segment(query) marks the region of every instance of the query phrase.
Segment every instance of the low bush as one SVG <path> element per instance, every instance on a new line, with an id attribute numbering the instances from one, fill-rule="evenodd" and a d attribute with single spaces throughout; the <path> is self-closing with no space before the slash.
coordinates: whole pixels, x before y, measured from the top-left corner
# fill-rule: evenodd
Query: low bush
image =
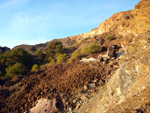
<path id="1" fill-rule="evenodd" d="M 81 49 L 81 53 L 82 55 L 86 55 L 90 54 L 90 52 L 88 48 L 86 47 L 85 47 Z"/>
<path id="2" fill-rule="evenodd" d="M 6 77 L 13 78 L 13 77 L 18 75 L 22 75 L 26 74 L 27 70 L 27 68 L 23 65 L 21 63 L 17 63 L 12 66 L 8 66 L 10 67 L 6 68 Z"/>
<path id="3" fill-rule="evenodd" d="M 56 61 L 57 64 L 65 62 L 66 56 L 66 54 L 60 54 L 57 58 L 57 63 Z"/>
<path id="4" fill-rule="evenodd" d="M 81 43 L 89 39 L 91 37 L 88 37 L 83 39 L 82 38 Z"/>
<path id="5" fill-rule="evenodd" d="M 36 64 L 32 66 L 31 72 L 35 72 L 39 70 L 39 66 Z"/>
<path id="6" fill-rule="evenodd" d="M 113 40 L 115 38 L 111 35 L 108 35 L 107 38 L 109 40 Z"/>
<path id="7" fill-rule="evenodd" d="M 80 52 L 79 50 L 75 50 L 72 54 L 72 59 L 79 59 L 83 57 L 83 56 Z"/>
<path id="8" fill-rule="evenodd" d="M 40 58 L 44 58 L 45 56 L 45 55 L 41 50 L 37 50 L 36 53 L 36 55 Z"/>
<path id="9" fill-rule="evenodd" d="M 73 59 L 71 58 L 69 58 L 68 63 L 72 63 L 73 61 Z"/>
<path id="10" fill-rule="evenodd" d="M 97 53 L 99 53 L 101 50 L 101 48 L 98 44 L 94 43 L 92 44 L 88 47 L 89 51 L 90 54 Z"/>
<path id="11" fill-rule="evenodd" d="M 55 60 L 53 59 L 52 59 L 49 64 L 49 66 L 51 66 L 55 64 Z"/>

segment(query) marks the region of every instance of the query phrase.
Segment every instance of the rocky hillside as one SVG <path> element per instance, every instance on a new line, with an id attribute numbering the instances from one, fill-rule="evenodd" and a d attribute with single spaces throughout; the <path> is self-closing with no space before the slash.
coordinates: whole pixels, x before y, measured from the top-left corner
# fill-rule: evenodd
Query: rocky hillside
<path id="1" fill-rule="evenodd" d="M 134 10 L 133 10 L 122 12 L 115 14 L 107 20 L 106 20 L 98 26 L 100 27 L 95 29 L 94 29 L 87 33 L 84 33 L 80 35 L 85 38 L 87 37 L 90 37 L 112 31 L 114 32 L 118 32 L 119 34 L 124 36 L 130 33 L 134 34 L 136 36 L 141 33 L 143 33 L 150 29 L 150 17 L 149 12 L 150 8 L 149 3 L 150 5 L 149 0 L 143 0 L 138 4 L 136 5 Z"/>
<path id="2" fill-rule="evenodd" d="M 8 80 L 1 85 L 0 86 L 0 112 L 13 112 L 17 113 L 22 112 L 31 112 L 35 113 L 39 112 L 43 113 L 47 112 L 51 113 L 55 112 L 58 113 L 62 112 L 63 113 L 149 113 L 150 111 L 150 39 L 150 0 L 143 0 L 138 4 L 136 5 L 134 10 L 122 12 L 115 14 L 107 20 L 100 24 L 99 27 L 94 29 L 87 33 L 82 34 L 61 39 L 56 39 L 52 41 L 60 41 L 66 47 L 68 47 L 69 53 L 66 60 L 62 63 L 52 65 L 44 64 L 41 69 L 37 71 L 29 72 L 25 75 L 20 75 Z M 76 50 L 80 50 L 83 48 L 88 47 L 93 43 L 97 43 L 101 49 L 101 53 L 85 55 L 82 61 L 80 58 L 75 60 L 71 63 L 66 62 L 71 57 L 73 49 L 69 49 L 74 46 Z M 32 47 L 34 46 L 34 50 L 33 54 L 35 54 L 35 50 L 36 50 L 41 49 L 44 53 L 46 48 L 50 42 L 46 42 L 48 43 L 28 46 L 30 45 L 25 45 L 17 46 L 27 50 L 31 52 Z M 108 39 L 108 36 L 112 36 L 114 39 Z"/>
<path id="3" fill-rule="evenodd" d="M 150 111 L 150 106 L 148 106 L 150 102 L 150 95 L 149 97 L 150 91 L 150 56 L 149 58 L 150 50 L 150 32 L 145 32 L 147 33 L 142 34 L 135 38 L 134 39 L 134 40 L 130 45 L 126 47 L 124 55 L 122 55 L 119 61 L 120 67 L 103 88 L 99 92 L 95 97 L 91 99 L 89 103 L 82 106 L 78 113 L 84 113 L 82 112 L 91 113 L 96 113 L 101 112 L 101 113 L 105 112 L 110 113 L 115 113 L 120 112 L 118 113 L 124 112 L 128 113 L 128 112 L 133 110 L 136 111 L 142 111 L 145 113 L 149 113 Z"/>

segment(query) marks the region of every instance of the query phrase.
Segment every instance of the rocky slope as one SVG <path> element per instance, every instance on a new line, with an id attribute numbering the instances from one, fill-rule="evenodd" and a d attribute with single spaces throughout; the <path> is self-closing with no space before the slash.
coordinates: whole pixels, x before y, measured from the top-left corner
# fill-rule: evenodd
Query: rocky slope
<path id="1" fill-rule="evenodd" d="M 101 113 L 105 112 L 110 113 L 136 113 L 140 112 L 149 113 L 150 111 L 150 56 L 150 17 L 149 13 L 150 9 L 150 0 L 142 0 L 139 4 L 135 6 L 135 9 L 130 11 L 122 12 L 115 14 L 110 18 L 99 25 L 99 28 L 94 29 L 90 32 L 75 36 L 68 37 L 63 39 L 56 39 L 62 42 L 64 46 L 70 47 L 75 44 L 80 49 L 88 45 L 95 42 L 102 46 L 102 53 L 98 56 L 97 54 L 95 55 L 88 56 L 88 58 L 93 56 L 98 59 L 92 58 L 92 62 L 90 59 L 82 59 L 82 63 L 77 61 L 70 64 L 69 63 L 59 64 L 50 67 L 46 65 L 43 69 L 37 72 L 33 73 L 28 73 L 28 75 L 15 77 L 11 80 L 6 82 L 3 86 L 0 87 L 0 108 L 1 112 L 18 112 L 31 111 L 36 108 L 30 109 L 35 106 L 36 100 L 40 105 L 44 101 L 44 106 L 41 112 L 66 112 L 70 113 L 74 112 L 81 113 Z M 44 51 L 46 46 L 48 46 L 49 42 L 44 44 L 35 45 L 36 49 L 41 49 Z M 110 56 L 115 52 L 125 53 L 120 57 L 112 58 L 107 56 Z M 110 34 L 114 36 L 114 40 L 110 41 L 105 38 Z M 32 46 L 22 45 L 23 48 L 29 51 Z M 109 51 L 105 54 L 107 49 Z M 41 98 L 43 98 L 49 99 L 47 100 Z M 51 105 L 48 108 L 47 105 Z M 114 51 L 112 51 L 113 47 Z M 85 40 L 83 39 L 88 38 Z"/>
<path id="2" fill-rule="evenodd" d="M 101 112 L 101 113 L 105 112 L 110 113 L 124 112 L 127 109 L 141 109 L 142 104 L 143 106 L 149 103 L 150 101 L 149 93 L 150 87 L 150 56 L 149 58 L 150 52 L 150 32 L 145 32 L 147 33 L 142 34 L 134 39 L 134 41 L 125 49 L 125 53 L 124 54 L 121 58 L 119 62 L 120 63 L 120 67 L 105 86 L 102 90 L 100 90 L 99 94 L 94 97 L 88 104 L 83 105 L 81 109 L 77 112 L 80 113 L 86 112 L 89 113 L 96 113 Z M 150 105 L 146 108 L 149 109 Z M 145 96 L 140 96 L 143 95 Z M 141 98 L 136 98 L 139 97 Z"/>

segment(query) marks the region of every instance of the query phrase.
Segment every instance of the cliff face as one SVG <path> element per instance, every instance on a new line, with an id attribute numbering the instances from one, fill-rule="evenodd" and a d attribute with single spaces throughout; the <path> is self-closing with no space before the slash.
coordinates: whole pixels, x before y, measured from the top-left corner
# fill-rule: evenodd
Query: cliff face
<path id="1" fill-rule="evenodd" d="M 107 20 L 106 20 L 98 26 L 100 27 L 95 29 L 94 29 L 87 33 L 80 34 L 83 38 L 90 37 L 104 33 L 114 31 L 112 32 L 117 32 L 121 35 L 125 36 L 126 34 L 131 33 L 135 35 L 136 36 L 141 33 L 143 33 L 148 30 L 150 29 L 150 16 L 149 12 L 150 8 L 150 1 L 148 0 L 143 0 L 137 5 L 136 5 L 134 10 L 133 10 L 122 12 L 115 14 Z"/>

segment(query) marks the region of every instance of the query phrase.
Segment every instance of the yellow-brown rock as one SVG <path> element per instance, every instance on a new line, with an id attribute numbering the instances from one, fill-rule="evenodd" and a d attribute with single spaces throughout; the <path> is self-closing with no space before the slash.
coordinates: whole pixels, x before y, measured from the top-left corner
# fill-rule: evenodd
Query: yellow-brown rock
<path id="1" fill-rule="evenodd" d="M 97 35 L 99 35 L 106 32 L 113 32 L 111 31 L 117 32 L 121 35 L 125 36 L 126 34 L 131 33 L 135 35 L 136 36 L 141 33 L 143 33 L 150 29 L 150 12 L 149 14 L 150 8 L 150 1 L 148 0 L 143 0 L 137 5 L 136 5 L 134 10 L 130 10 L 128 11 L 122 12 L 115 14 L 107 20 L 106 20 L 98 26 L 100 27 L 95 29 L 94 29 L 87 33 L 80 34 L 83 38 L 90 37 Z"/>

